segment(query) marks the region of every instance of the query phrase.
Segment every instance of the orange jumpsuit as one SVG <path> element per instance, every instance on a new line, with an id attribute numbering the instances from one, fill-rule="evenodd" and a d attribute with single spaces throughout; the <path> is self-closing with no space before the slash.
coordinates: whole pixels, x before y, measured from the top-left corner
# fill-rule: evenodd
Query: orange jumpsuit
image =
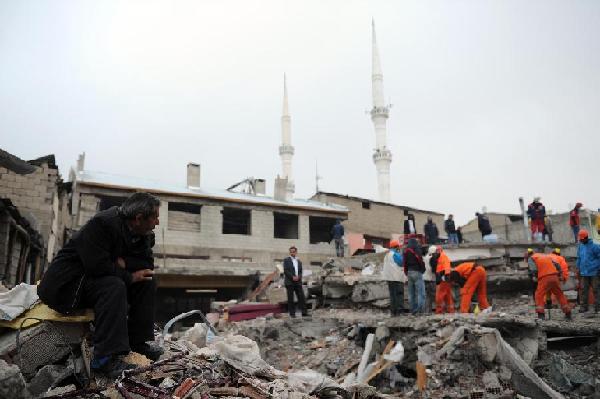
<path id="1" fill-rule="evenodd" d="M 537 269 L 538 282 L 535 294 L 536 312 L 540 314 L 544 314 L 544 307 L 547 294 L 552 294 L 556 296 L 564 313 L 568 315 L 571 311 L 568 302 L 561 289 L 560 284 L 560 278 L 564 278 L 565 274 L 568 278 L 568 268 L 565 270 L 558 261 L 553 261 L 553 257 L 548 254 L 537 253 L 530 256 L 530 260 L 534 262 Z"/>
<path id="2" fill-rule="evenodd" d="M 486 270 L 481 266 L 475 267 L 475 262 L 466 262 L 459 265 L 454 269 L 467 281 L 460 291 L 461 296 L 460 311 L 462 313 L 468 313 L 470 308 L 472 295 L 477 291 L 478 295 L 479 308 L 482 310 L 487 308 L 490 306 L 487 300 Z"/>
<path id="3" fill-rule="evenodd" d="M 438 259 L 436 274 L 444 273 L 447 281 L 442 281 L 437 285 L 436 290 L 435 303 L 436 301 L 436 313 L 439 314 L 444 313 L 444 305 L 446 313 L 454 313 L 454 301 L 452 293 L 452 286 L 448 280 L 451 270 L 451 264 L 450 260 L 443 250 L 442 250 Z"/>

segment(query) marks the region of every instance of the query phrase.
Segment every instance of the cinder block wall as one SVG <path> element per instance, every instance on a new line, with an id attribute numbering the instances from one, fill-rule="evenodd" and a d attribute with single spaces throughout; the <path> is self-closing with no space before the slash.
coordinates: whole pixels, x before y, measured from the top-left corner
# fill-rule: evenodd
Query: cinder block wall
<path id="1" fill-rule="evenodd" d="M 0 197 L 6 198 L 10 199 L 15 206 L 17 206 L 21 214 L 25 216 L 29 213 L 34 217 L 37 224 L 33 226 L 43 235 L 45 245 L 47 244 L 51 231 L 53 221 L 55 217 L 53 206 L 54 197 L 57 192 L 57 182 L 59 178 L 58 170 L 54 168 L 50 168 L 47 163 L 43 163 L 42 166 L 36 166 L 36 170 L 33 173 L 22 175 L 17 174 L 0 166 Z"/>

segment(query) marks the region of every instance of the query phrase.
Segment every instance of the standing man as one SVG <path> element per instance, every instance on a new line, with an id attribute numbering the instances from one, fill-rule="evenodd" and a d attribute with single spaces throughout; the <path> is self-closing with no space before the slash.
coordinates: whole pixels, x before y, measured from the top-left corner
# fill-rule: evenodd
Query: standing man
<path id="1" fill-rule="evenodd" d="M 490 306 L 487 299 L 487 280 L 486 272 L 484 267 L 473 262 L 466 262 L 458 265 L 450 274 L 450 280 L 452 283 L 461 287 L 460 292 L 461 299 L 460 302 L 460 313 L 469 313 L 472 296 L 477 290 L 479 307 L 482 310 L 489 308 Z"/>
<path id="2" fill-rule="evenodd" d="M 582 203 L 578 202 L 575 206 L 573 210 L 570 212 L 569 223 L 573 232 L 575 241 L 577 244 L 578 238 L 578 234 L 580 230 L 580 222 L 579 211 L 582 206 L 583 206 Z"/>
<path id="3" fill-rule="evenodd" d="M 553 242 L 553 228 L 552 221 L 550 216 L 546 216 L 544 221 L 545 225 L 544 235 L 545 235 L 548 242 L 551 243 Z"/>
<path id="4" fill-rule="evenodd" d="M 462 244 L 463 243 L 463 239 L 462 232 L 460 227 L 458 227 L 456 231 L 457 238 L 458 242 L 458 244 Z"/>
<path id="5" fill-rule="evenodd" d="M 160 201 L 149 193 L 134 193 L 119 207 L 113 207 L 98 213 L 88 221 L 58 253 L 44 275 L 38 287 L 38 294 L 41 300 L 51 308 L 63 314 L 71 314 L 75 309 L 93 308 L 95 314 L 93 339 L 94 351 L 91 367 L 94 371 L 112 378 L 118 377 L 124 370 L 136 367 L 123 361 L 123 356 L 131 350 L 140 353 L 153 360 L 157 360 L 162 353 L 161 349 L 146 342 L 155 340 L 153 335 L 156 284 L 153 280 L 153 266 L 152 246 L 154 241 L 153 230 L 159 223 L 159 211 Z"/>
<path id="6" fill-rule="evenodd" d="M 600 312 L 600 286 L 599 282 L 600 264 L 600 246 L 592 241 L 589 237 L 587 230 L 583 229 L 578 232 L 579 243 L 577 251 L 577 256 L 576 267 L 583 283 L 583 290 L 581 312 L 587 312 L 589 302 L 589 289 L 592 288 L 594 297 L 594 313 Z"/>
<path id="7" fill-rule="evenodd" d="M 391 315 L 393 316 L 397 316 L 405 312 L 404 303 L 404 285 L 407 281 L 407 278 L 403 270 L 403 257 L 400 251 L 400 245 L 398 240 L 392 240 L 390 243 L 390 248 L 384 259 L 382 277 L 387 281 L 389 290 Z"/>
<path id="8" fill-rule="evenodd" d="M 431 216 L 428 216 L 427 221 L 427 222 L 424 226 L 424 232 L 426 239 L 426 243 L 431 244 L 437 244 L 439 240 L 439 233 L 438 229 L 436 225 L 433 221 Z"/>
<path id="9" fill-rule="evenodd" d="M 423 278 L 423 274 L 425 271 L 425 267 L 420 246 L 415 238 L 410 238 L 406 247 L 403 253 L 403 262 L 404 272 L 408 279 L 409 303 L 411 313 L 415 314 L 419 313 L 423 310 L 425 299 L 425 287 Z"/>
<path id="10" fill-rule="evenodd" d="M 476 211 L 475 215 L 477 216 L 478 222 L 478 228 L 482 236 L 482 240 L 486 235 L 492 234 L 492 230 L 490 222 L 487 216 Z"/>
<path id="11" fill-rule="evenodd" d="M 536 241 L 536 237 L 543 237 L 544 227 L 545 212 L 545 208 L 541 202 L 541 197 L 535 197 L 532 203 L 531 202 L 528 206 L 527 214 L 530 221 L 530 225 L 532 241 Z"/>
<path id="12" fill-rule="evenodd" d="M 295 318 L 296 316 L 296 309 L 294 301 L 294 294 L 295 292 L 298 302 L 298 306 L 301 310 L 302 316 L 308 316 L 305 304 L 305 298 L 302 285 L 302 262 L 297 257 L 297 248 L 293 246 L 289 248 L 290 256 L 285 258 L 283 263 L 284 271 L 284 283 L 287 292 L 288 308 L 290 317 Z"/>
<path id="13" fill-rule="evenodd" d="M 407 220 L 404 221 L 404 226 L 403 230 L 405 235 L 412 235 L 417 234 L 416 228 L 415 219 L 413 214 L 408 214 L 407 216 Z"/>
<path id="14" fill-rule="evenodd" d="M 453 215 L 451 214 L 450 214 L 444 224 L 444 228 L 446 233 L 447 233 L 448 239 L 448 243 L 451 244 L 457 245 L 459 244 L 456 227 L 453 219 Z"/>
<path id="15" fill-rule="evenodd" d="M 340 219 L 337 219 L 335 225 L 333 226 L 331 231 L 332 237 L 335 243 L 336 255 L 338 257 L 344 257 L 344 228 L 342 224 Z"/>
<path id="16" fill-rule="evenodd" d="M 558 262 L 549 254 L 527 252 L 527 258 L 529 271 L 537 285 L 534 296 L 538 318 L 545 319 L 545 306 L 547 298 L 552 294 L 557 298 L 567 319 L 571 320 L 571 310 L 567 300 L 560 286 L 561 281 L 565 282 L 568 277 L 568 269 L 565 271 Z"/>

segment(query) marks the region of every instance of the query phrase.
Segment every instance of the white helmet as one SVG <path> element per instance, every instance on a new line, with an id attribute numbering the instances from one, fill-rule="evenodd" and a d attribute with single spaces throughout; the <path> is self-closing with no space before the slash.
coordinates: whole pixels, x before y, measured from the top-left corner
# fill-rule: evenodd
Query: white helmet
<path id="1" fill-rule="evenodd" d="M 433 245 L 431 245 L 428 249 L 428 255 L 432 255 L 436 253 L 437 251 L 437 247 Z"/>

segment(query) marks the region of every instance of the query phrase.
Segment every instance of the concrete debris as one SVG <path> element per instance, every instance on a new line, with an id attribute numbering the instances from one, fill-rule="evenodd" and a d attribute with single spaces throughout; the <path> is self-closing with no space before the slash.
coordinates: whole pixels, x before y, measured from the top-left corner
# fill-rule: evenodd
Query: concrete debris
<path id="1" fill-rule="evenodd" d="M 21 399 L 30 398 L 31 396 L 29 392 L 26 388 L 26 383 L 17 365 L 8 365 L 4 360 L 0 359 L 0 398 L 10 398 Z"/>

